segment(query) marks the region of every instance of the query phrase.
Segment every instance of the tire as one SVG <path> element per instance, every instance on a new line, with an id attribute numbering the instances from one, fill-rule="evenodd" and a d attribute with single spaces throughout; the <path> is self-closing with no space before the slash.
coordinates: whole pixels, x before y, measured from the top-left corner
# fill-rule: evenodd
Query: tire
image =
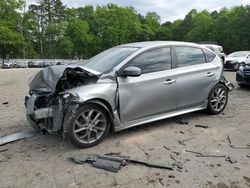
<path id="1" fill-rule="evenodd" d="M 210 114 L 220 114 L 225 108 L 227 104 L 228 100 L 228 91 L 226 87 L 222 84 L 216 84 L 218 85 L 214 86 L 209 95 L 208 100 L 208 104 L 207 109 Z"/>
<path id="2" fill-rule="evenodd" d="M 71 119 L 69 125 L 68 130 L 68 134 L 69 138 L 73 144 L 81 148 L 87 148 L 92 147 L 100 143 L 108 134 L 110 127 L 110 120 L 107 111 L 97 105 L 91 104 L 85 104 L 78 109 L 75 116 Z"/>

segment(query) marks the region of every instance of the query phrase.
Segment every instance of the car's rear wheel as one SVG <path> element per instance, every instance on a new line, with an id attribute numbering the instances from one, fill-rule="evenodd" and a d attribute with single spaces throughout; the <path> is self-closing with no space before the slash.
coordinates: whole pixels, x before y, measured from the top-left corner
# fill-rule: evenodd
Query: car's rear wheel
<path id="1" fill-rule="evenodd" d="M 73 117 L 68 128 L 69 137 L 72 143 L 82 148 L 86 148 L 94 146 L 100 143 L 107 135 L 109 131 L 110 127 L 110 122 L 109 117 L 106 111 L 102 108 L 96 105 L 92 104 L 86 104 L 82 106 L 81 106 L 76 113 L 76 114 L 74 118 Z"/>
<path id="2" fill-rule="evenodd" d="M 228 91 L 226 87 L 222 84 L 217 84 L 211 91 L 208 98 L 208 104 L 207 108 L 210 113 L 213 114 L 218 114 L 222 112 L 226 106 L 227 105 L 228 97 Z"/>

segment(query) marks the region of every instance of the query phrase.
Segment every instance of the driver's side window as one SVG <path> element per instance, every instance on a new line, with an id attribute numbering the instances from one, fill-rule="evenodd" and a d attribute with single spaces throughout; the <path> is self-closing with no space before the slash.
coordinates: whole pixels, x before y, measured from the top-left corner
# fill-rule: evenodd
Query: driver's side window
<path id="1" fill-rule="evenodd" d="M 142 72 L 142 74 L 160 71 L 171 69 L 171 56 L 170 47 L 165 47 L 163 48 L 159 48 L 151 50 L 139 55 L 127 64 L 126 67 L 130 66 L 134 66 L 140 68 Z"/>

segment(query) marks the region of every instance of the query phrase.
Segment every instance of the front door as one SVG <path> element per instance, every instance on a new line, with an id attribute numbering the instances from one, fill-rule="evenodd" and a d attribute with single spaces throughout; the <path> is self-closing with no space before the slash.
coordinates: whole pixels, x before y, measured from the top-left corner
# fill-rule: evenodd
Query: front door
<path id="1" fill-rule="evenodd" d="M 127 64 L 123 69 L 130 66 L 134 66 L 141 69 L 142 73 L 139 77 L 118 77 L 119 104 L 120 110 L 120 116 L 122 123 L 125 123 L 155 115 L 162 114 L 171 111 L 177 110 L 177 94 L 176 79 L 175 74 L 171 68 L 171 64 L 172 60 L 170 47 L 164 47 L 150 50 L 139 55 Z"/>

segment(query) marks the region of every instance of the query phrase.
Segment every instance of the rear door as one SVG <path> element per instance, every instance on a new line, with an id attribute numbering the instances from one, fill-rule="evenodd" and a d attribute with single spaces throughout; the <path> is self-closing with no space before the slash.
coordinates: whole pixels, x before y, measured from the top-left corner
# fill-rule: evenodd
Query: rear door
<path id="1" fill-rule="evenodd" d="M 214 85 L 216 81 L 216 77 L 215 73 L 218 72 L 219 67 L 218 64 L 211 63 L 214 59 L 217 56 L 211 52 L 205 49 L 207 57 L 202 49 L 196 47 L 182 46 L 177 46 L 174 48 L 175 54 L 175 59 L 177 63 L 176 73 L 178 77 L 176 81 L 178 85 L 178 109 L 182 110 L 188 108 L 196 107 L 203 104 L 203 103 L 207 98 L 209 93 Z"/>
<path id="2" fill-rule="evenodd" d="M 176 78 L 171 68 L 171 64 L 172 60 L 170 47 L 164 47 L 160 48 L 154 49 L 148 51 L 141 54 L 136 57 L 122 68 L 123 69 L 130 66 L 134 66 L 141 69 L 142 73 L 139 77 L 118 77 L 118 81 L 119 99 L 121 121 L 124 123 L 159 114 L 165 113 L 170 111 L 177 110 L 177 96 L 176 94 L 177 90 L 176 83 Z"/>

